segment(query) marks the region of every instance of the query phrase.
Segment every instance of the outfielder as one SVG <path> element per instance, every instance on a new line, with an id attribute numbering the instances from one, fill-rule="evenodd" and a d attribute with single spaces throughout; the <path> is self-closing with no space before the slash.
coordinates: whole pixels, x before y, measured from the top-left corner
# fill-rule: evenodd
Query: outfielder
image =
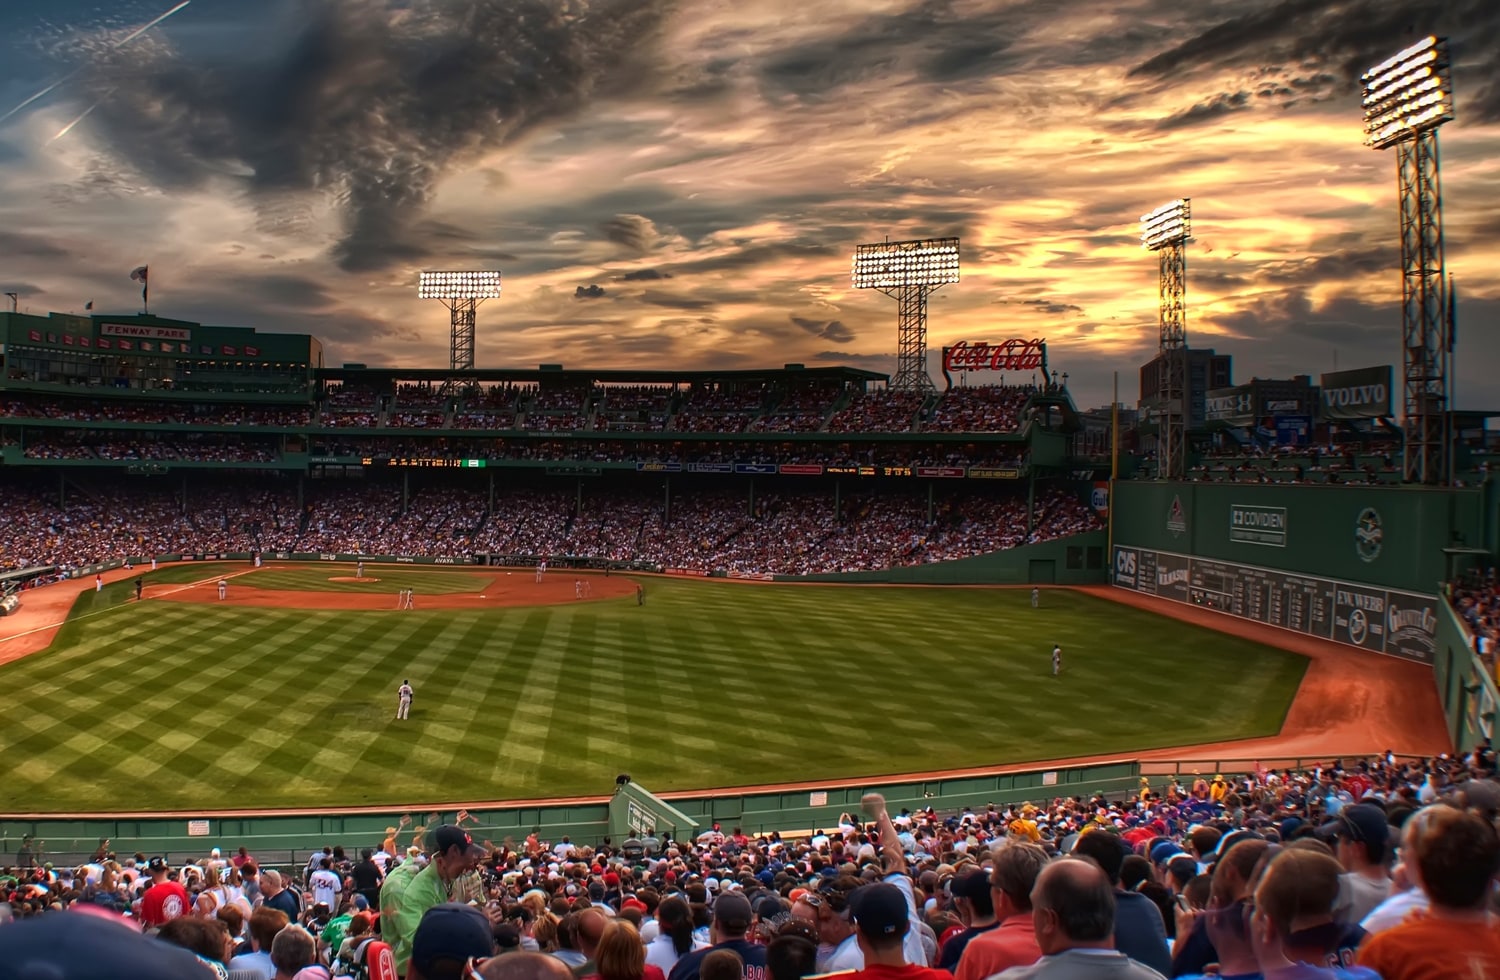
<path id="1" fill-rule="evenodd" d="M 414 692 L 408 680 L 404 680 L 398 691 L 398 710 L 396 718 L 400 720 L 407 720 Z"/>
<path id="2" fill-rule="evenodd" d="M 581 579 L 575 579 L 575 599 L 581 599 L 583 596 L 583 584 Z"/>
<path id="3" fill-rule="evenodd" d="M 1052 652 L 1052 672 L 1054 677 L 1059 675 L 1061 668 L 1061 662 L 1062 650 L 1060 645 L 1055 645 Z"/>
<path id="4" fill-rule="evenodd" d="M 356 569 L 356 578 L 364 578 L 364 565 L 362 560 L 357 562 Z"/>
<path id="5" fill-rule="evenodd" d="M 408 588 L 406 591 L 406 601 L 405 608 L 409 610 L 414 610 L 415 606 L 414 601 L 414 589 Z"/>
<path id="6" fill-rule="evenodd" d="M 544 558 L 537 566 L 536 573 L 535 582 L 539 584 L 542 582 L 547 568 L 547 563 Z"/>
<path id="7" fill-rule="evenodd" d="M 227 579 L 221 578 L 218 582 L 217 587 L 218 599 L 222 601 L 226 598 L 227 590 Z"/>
<path id="8" fill-rule="evenodd" d="M 1031 605 L 1034 609 L 1039 607 L 1040 595 L 1039 588 L 1034 587 L 1031 592 Z"/>

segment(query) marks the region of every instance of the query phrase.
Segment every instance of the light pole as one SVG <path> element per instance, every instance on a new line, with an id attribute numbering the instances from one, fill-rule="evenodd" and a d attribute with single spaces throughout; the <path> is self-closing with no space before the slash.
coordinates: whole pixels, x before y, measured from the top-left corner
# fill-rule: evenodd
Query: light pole
<path id="1" fill-rule="evenodd" d="M 459 373 L 473 369 L 475 361 L 475 327 L 477 306 L 486 299 L 499 297 L 501 290 L 501 275 L 499 271 L 421 272 L 418 293 L 420 299 L 437 299 L 450 310 L 450 370 L 452 374 L 443 387 L 446 392 L 463 383 Z"/>
<path id="2" fill-rule="evenodd" d="M 854 256 L 851 277 L 856 289 L 876 289 L 898 300 L 898 369 L 889 384 L 891 389 L 924 392 L 936 391 L 926 366 L 927 302 L 928 295 L 945 284 L 959 282 L 959 238 L 942 238 L 858 245 Z"/>
<path id="3" fill-rule="evenodd" d="M 1159 254 L 1159 354 L 1165 374 L 1165 382 L 1158 390 L 1164 404 L 1158 418 L 1158 476 L 1168 479 L 1183 479 L 1186 470 L 1187 388 L 1186 295 L 1186 246 L 1191 236 L 1190 199 L 1178 199 L 1140 217 L 1142 247 Z"/>

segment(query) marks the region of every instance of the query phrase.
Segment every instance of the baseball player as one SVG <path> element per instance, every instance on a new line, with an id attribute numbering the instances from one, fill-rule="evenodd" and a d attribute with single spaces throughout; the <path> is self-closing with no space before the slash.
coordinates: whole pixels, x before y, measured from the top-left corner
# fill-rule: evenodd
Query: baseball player
<path id="1" fill-rule="evenodd" d="M 644 602 L 645 594 L 643 586 L 639 582 L 636 585 L 636 597 L 638 606 L 643 606 Z"/>
<path id="2" fill-rule="evenodd" d="M 218 581 L 217 588 L 218 597 L 221 601 L 226 598 L 227 590 L 227 579 L 222 578 Z"/>
<path id="3" fill-rule="evenodd" d="M 402 589 L 398 591 L 398 609 L 405 609 L 406 590 Z"/>
<path id="4" fill-rule="evenodd" d="M 135 598 L 137 602 L 141 601 L 143 590 L 143 579 L 137 578 L 135 582 Z"/>
<path id="5" fill-rule="evenodd" d="M 102 574 L 96 574 L 95 583 L 96 593 L 102 591 L 103 583 Z"/>
<path id="6" fill-rule="evenodd" d="M 362 560 L 357 562 L 356 569 L 356 578 L 364 578 L 364 565 Z"/>
<path id="7" fill-rule="evenodd" d="M 157 558 L 153 557 L 151 561 L 151 567 L 152 571 L 156 571 L 158 568 L 158 563 Z"/>
<path id="8" fill-rule="evenodd" d="M 405 608 L 409 610 L 414 610 L 415 606 L 414 599 L 414 589 L 409 587 L 406 591 L 406 604 Z"/>
<path id="9" fill-rule="evenodd" d="M 1054 677 L 1059 675 L 1061 668 L 1061 664 L 1062 650 L 1060 645 L 1054 645 L 1052 653 L 1052 672 Z"/>
<path id="10" fill-rule="evenodd" d="M 539 562 L 536 571 L 536 575 L 535 580 L 539 585 L 543 580 L 547 567 L 547 561 L 544 559 Z"/>
<path id="11" fill-rule="evenodd" d="M 413 690 L 408 680 L 403 680 L 402 684 L 398 689 L 398 710 L 396 718 L 400 720 L 407 720 L 413 696 Z"/>
<path id="12" fill-rule="evenodd" d="M 591 597 L 591 582 L 588 580 L 582 580 L 583 594 L 586 597 Z"/>
<path id="13" fill-rule="evenodd" d="M 583 596 L 583 587 L 582 580 L 578 579 L 575 579 L 575 599 L 581 599 Z"/>
<path id="14" fill-rule="evenodd" d="M 1039 608 L 1040 596 L 1039 588 L 1034 587 L 1031 591 L 1031 604 L 1032 608 Z"/>
<path id="15" fill-rule="evenodd" d="M 253 563 L 255 568 L 259 568 L 262 567 L 262 555 L 258 552 L 256 552 L 253 557 Z"/>

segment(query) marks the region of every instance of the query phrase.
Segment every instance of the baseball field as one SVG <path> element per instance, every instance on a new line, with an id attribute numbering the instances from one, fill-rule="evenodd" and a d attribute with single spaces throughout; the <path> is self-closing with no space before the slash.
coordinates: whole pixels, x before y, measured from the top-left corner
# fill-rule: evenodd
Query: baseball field
<path id="1" fill-rule="evenodd" d="M 1295 654 L 1078 592 L 1050 589 L 1033 610 L 1029 590 L 817 586 L 592 575 L 582 600 L 572 572 L 553 571 L 539 584 L 530 570 L 379 567 L 279 566 L 253 570 L 237 565 L 188 564 L 147 573 L 141 602 L 130 577 L 82 593 L 48 648 L 0 666 L 0 688 L 12 692 L 10 716 L 0 732 L 9 807 L 17 811 L 217 809 L 531 799 L 606 794 L 621 771 L 660 791 L 878 775 L 1059 758 L 1270 735 L 1278 732 L 1309 661 Z M 396 689 L 407 678 L 416 692 L 409 720 L 396 720 Z M 1052 677 L 1052 645 L 1063 647 L 1062 675 Z M 415 609 L 396 609 L 401 589 L 413 589 Z M 227 598 L 217 599 L 217 579 L 228 576 Z"/>

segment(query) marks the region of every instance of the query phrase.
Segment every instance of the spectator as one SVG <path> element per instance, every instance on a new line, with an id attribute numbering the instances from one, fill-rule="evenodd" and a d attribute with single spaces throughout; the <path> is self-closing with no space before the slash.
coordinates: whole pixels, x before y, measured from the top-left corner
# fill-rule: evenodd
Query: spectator
<path id="1" fill-rule="evenodd" d="M 745 937 L 752 921 L 752 911 L 748 900 L 736 892 L 721 895 L 713 906 L 710 934 L 711 948 L 692 952 L 681 957 L 668 975 L 671 980 L 698 980 L 703 959 L 713 950 L 728 950 L 739 955 L 744 965 L 744 980 L 763 980 L 765 965 L 765 947 L 752 944 Z"/>
<path id="2" fill-rule="evenodd" d="M 1270 856 L 1254 892 L 1253 916 L 1249 926 L 1250 941 L 1260 970 L 1267 975 L 1293 976 L 1299 980 L 1380 980 L 1373 972 L 1358 967 L 1346 971 L 1340 949 L 1346 928 L 1335 919 L 1335 906 L 1340 893 L 1340 864 L 1331 856 L 1311 848 L 1292 848 Z M 1353 950 L 1348 950 L 1348 960 L 1353 960 Z"/>
<path id="3" fill-rule="evenodd" d="M 955 973 L 964 949 L 974 938 L 996 928 L 998 923 L 991 895 L 990 875 L 977 869 L 969 873 L 955 878 L 951 886 L 953 903 L 965 928 L 942 945 L 938 966 L 951 973 Z"/>
<path id="4" fill-rule="evenodd" d="M 681 957 L 698 949 L 706 948 L 706 944 L 694 941 L 691 911 L 686 901 L 676 896 L 669 896 L 661 900 L 657 910 L 658 936 L 646 945 L 646 963 L 656 967 L 669 975 Z"/>
<path id="5" fill-rule="evenodd" d="M 799 935 L 778 935 L 768 943 L 766 955 L 768 980 L 800 980 L 816 972 L 817 947 L 814 941 Z"/>
<path id="6" fill-rule="evenodd" d="M 289 920 L 286 914 L 278 909 L 262 905 L 251 914 L 248 927 L 250 938 L 251 951 L 234 956 L 228 965 L 232 973 L 253 974 L 261 980 L 273 980 L 276 970 L 271 956 L 275 938 L 288 924 Z"/>
<path id="7" fill-rule="evenodd" d="M 427 909 L 415 931 L 409 966 L 404 980 L 464 980 L 466 966 L 471 959 L 486 959 L 495 953 L 491 921 L 484 913 L 471 906 L 455 903 L 441 903 Z"/>
<path id="8" fill-rule="evenodd" d="M 981 980 L 1015 966 L 1026 966 L 1036 962 L 1042 954 L 1035 934 L 1032 895 L 1036 880 L 1047 863 L 1047 852 L 1039 845 L 1020 841 L 1007 844 L 994 858 L 994 866 L 989 878 L 994 912 L 999 924 L 995 930 L 975 938 L 964 950 L 956 972 L 957 980 Z"/>
<path id="9" fill-rule="evenodd" d="M 1186 909 L 1179 909 L 1176 926 L 1177 938 L 1173 948 L 1170 967 L 1172 976 L 1203 973 L 1211 963 L 1223 962 L 1224 954 L 1217 950 L 1214 931 L 1208 928 L 1210 920 L 1220 925 L 1231 922 L 1242 916 L 1246 901 L 1253 895 L 1252 877 L 1256 866 L 1269 846 L 1264 840 L 1245 840 L 1230 847 L 1216 865 L 1212 874 L 1207 911 L 1201 915 Z M 1245 957 L 1254 956 L 1247 950 L 1240 950 Z"/>
<path id="10" fill-rule="evenodd" d="M 616 920 L 605 924 L 594 957 L 598 971 L 587 975 L 589 980 L 666 980 L 664 972 L 660 968 L 646 963 L 644 946 L 635 927 L 626 921 Z"/>
<path id="11" fill-rule="evenodd" d="M 1073 854 L 1093 860 L 1105 874 L 1116 893 L 1113 913 L 1115 948 L 1120 952 L 1160 973 L 1173 969 L 1161 913 L 1151 900 L 1137 893 L 1124 891 L 1120 887 L 1120 872 L 1126 852 L 1120 838 L 1107 831 L 1094 830 L 1082 834 L 1075 845 Z"/>
<path id="12" fill-rule="evenodd" d="M 433 832 L 434 852 L 425 867 L 416 873 L 396 891 L 383 890 L 380 897 L 383 912 L 390 916 L 389 923 L 395 926 L 392 948 L 397 970 L 404 973 L 412 953 L 412 944 L 417 928 L 427 910 L 448 901 L 455 881 L 475 868 L 487 852 L 459 827 L 451 825 L 441 825 Z"/>
<path id="13" fill-rule="evenodd" d="M 949 974 L 945 971 L 910 962 L 904 939 L 912 927 L 909 903 L 906 894 L 895 885 L 888 882 L 877 882 L 857 888 L 850 896 L 850 912 L 859 946 L 863 955 L 864 967 L 852 975 L 851 980 L 949 980 Z"/>
<path id="14" fill-rule="evenodd" d="M 1339 905 L 1339 916 L 1342 921 L 1359 922 L 1389 896 L 1391 887 L 1390 873 L 1387 866 L 1389 829 L 1384 810 L 1372 804 L 1363 803 L 1341 808 L 1335 817 L 1321 828 L 1322 833 L 1335 839 L 1338 860 L 1345 869 Z"/>
<path id="15" fill-rule="evenodd" d="M 1360 950 L 1356 962 L 1375 971 L 1384 980 L 1422 980 L 1441 977 L 1500 977 L 1500 936 L 1489 908 L 1495 875 L 1500 872 L 1500 847 L 1494 827 L 1476 815 L 1442 804 L 1422 810 L 1405 823 L 1402 848 L 1417 884 L 1428 896 L 1429 907 L 1425 916 L 1416 917 L 1369 938 Z"/>
<path id="16" fill-rule="evenodd" d="M 274 980 L 295 980 L 304 968 L 315 964 L 317 959 L 316 943 L 312 936 L 298 925 L 289 925 L 277 934 L 271 946 L 271 960 L 275 969 Z"/>
<path id="17" fill-rule="evenodd" d="M 1038 877 L 1032 896 L 1037 943 L 1044 956 L 1031 966 L 1011 968 L 998 975 L 1001 980 L 1164 980 L 1162 974 L 1114 949 L 1114 916 L 1116 892 L 1107 875 L 1090 860 L 1068 858 L 1051 863 Z"/>

